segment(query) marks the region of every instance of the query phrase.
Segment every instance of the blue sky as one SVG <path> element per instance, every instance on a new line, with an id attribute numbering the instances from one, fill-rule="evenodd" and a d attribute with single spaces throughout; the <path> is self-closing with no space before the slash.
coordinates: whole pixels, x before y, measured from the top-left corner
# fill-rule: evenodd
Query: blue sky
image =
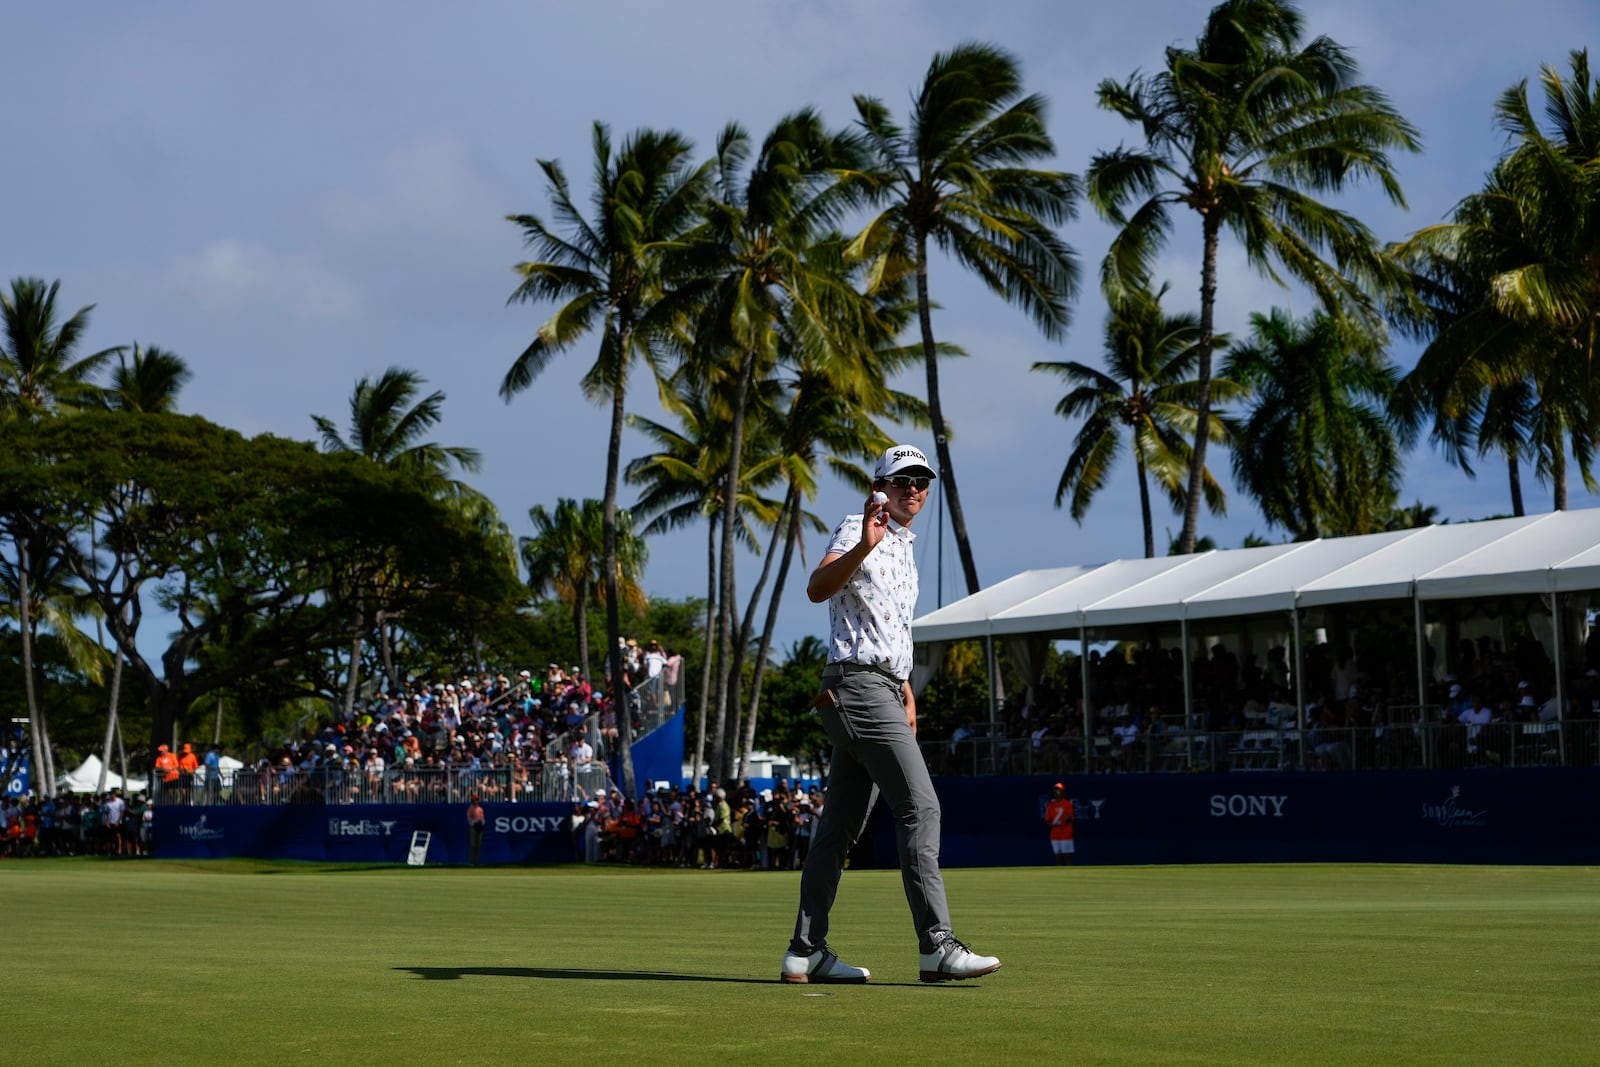
<path id="1" fill-rule="evenodd" d="M 499 379 L 549 309 L 505 304 L 522 247 L 507 213 L 548 213 L 538 158 L 560 158 L 582 196 L 588 188 L 590 125 L 676 127 L 707 153 L 723 124 L 736 119 L 759 137 L 783 112 L 814 104 L 835 125 L 850 120 L 852 94 L 879 96 L 901 117 L 932 54 L 966 39 L 993 42 L 1021 58 L 1028 88 L 1049 98 L 1057 168 L 1081 173 L 1093 153 L 1133 138 L 1134 130 L 1095 106 L 1094 85 L 1159 65 L 1165 45 L 1193 41 L 1211 4 L 1194 0 L 954 2 L 943 0 L 785 4 L 683 0 L 674 3 L 280 2 L 266 4 L 84 2 L 8 6 L 0 46 L 5 219 L 3 273 L 60 279 L 65 305 L 95 304 L 88 350 L 136 341 L 177 351 L 195 371 L 181 406 L 241 431 L 311 438 L 313 412 L 344 422 L 354 381 L 394 365 L 416 370 L 449 397 L 434 439 L 483 452 L 479 484 L 521 536 L 531 505 L 602 494 L 607 413 L 582 399 L 577 383 L 593 349 L 575 348 L 508 406 L 496 396 Z M 1053 507 L 1053 489 L 1076 429 L 1052 413 L 1060 380 L 1028 372 L 1034 360 L 1097 361 L 1102 309 L 1091 279 L 1111 233 L 1087 211 L 1064 231 L 1089 281 L 1064 344 L 1043 340 L 1024 317 L 944 261 L 932 268 L 936 334 L 972 357 L 940 365 L 957 469 L 981 580 L 987 585 L 1028 567 L 1097 562 L 1143 553 L 1131 462 L 1081 526 Z M 1409 211 L 1362 190 L 1341 201 L 1387 240 L 1437 221 L 1478 184 L 1504 144 L 1489 111 L 1500 91 L 1581 47 L 1600 47 L 1600 6 L 1592 0 L 1345 0 L 1302 4 L 1310 34 L 1327 34 L 1354 51 L 1363 71 L 1424 134 L 1424 154 L 1399 161 Z M 1510 512 L 1503 474 L 1491 463 L 1472 481 L 1422 447 L 1408 458 L 1406 492 L 1457 521 Z M 1250 313 L 1279 305 L 1307 313 L 1308 299 L 1254 276 L 1225 245 L 1217 326 L 1242 333 Z M 699 596 L 705 587 L 703 529 L 654 540 L 645 586 L 657 596 Z M 952 538 L 937 552 L 936 496 L 920 524 L 924 611 L 957 598 L 961 585 Z M 1197 304 L 1198 256 L 1182 233 L 1162 264 L 1172 310 Z M 823 610 L 804 601 L 804 571 L 793 575 L 780 622 L 779 647 L 826 628 Z M 1225 519 L 1203 518 L 1201 530 L 1231 548 L 1250 533 L 1281 539 L 1236 492 Z M 830 482 L 812 508 L 830 524 L 860 501 Z M 1158 543 L 1181 526 L 1178 515 L 1157 514 Z M 1531 486 L 1529 508 L 1549 509 L 1549 490 Z M 1400 345 L 1393 358 L 1408 367 L 1415 353 Z M 1595 503 L 1575 484 L 1573 506 Z M 807 541 L 807 569 L 824 542 Z M 901 386 L 922 393 L 920 371 Z M 645 451 L 630 435 L 625 456 Z"/>

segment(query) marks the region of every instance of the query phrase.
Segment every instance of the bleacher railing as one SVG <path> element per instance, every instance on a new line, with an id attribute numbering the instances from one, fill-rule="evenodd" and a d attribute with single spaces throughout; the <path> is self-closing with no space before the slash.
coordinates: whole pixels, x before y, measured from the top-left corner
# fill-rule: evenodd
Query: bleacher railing
<path id="1" fill-rule="evenodd" d="M 1307 770 L 1321 771 L 1448 770 L 1567 766 L 1600 766 L 1600 720 L 1575 720 L 1566 722 L 1494 723 L 1478 726 L 1442 722 L 1402 723 L 1371 727 L 1265 727 L 1227 731 L 1173 729 L 1139 737 L 1126 744 L 1112 737 L 1040 739 L 975 737 L 920 743 L 931 773 L 956 776 Z"/>
<path id="2" fill-rule="evenodd" d="M 608 769 L 598 760 L 576 766 L 559 757 L 540 767 L 458 767 L 386 770 L 375 774 L 364 769 L 278 767 L 237 769 L 217 782 L 184 779 L 152 782 L 152 801 L 159 806 L 222 804 L 226 805 L 467 803 L 474 795 L 486 803 L 575 802 L 603 794 L 613 788 Z"/>

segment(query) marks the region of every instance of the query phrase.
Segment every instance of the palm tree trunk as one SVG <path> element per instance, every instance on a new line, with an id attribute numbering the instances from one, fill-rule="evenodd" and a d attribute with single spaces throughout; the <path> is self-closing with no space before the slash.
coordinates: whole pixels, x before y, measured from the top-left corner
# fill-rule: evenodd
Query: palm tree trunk
<path id="1" fill-rule="evenodd" d="M 1145 558 L 1153 558 L 1155 554 L 1153 531 L 1153 524 L 1148 483 L 1148 475 L 1143 457 L 1136 439 L 1134 445 L 1144 538 Z"/>
<path id="2" fill-rule="evenodd" d="M 350 662 L 343 701 L 343 716 L 346 723 L 353 719 L 355 699 L 360 680 L 360 660 L 363 643 L 363 634 L 365 622 L 363 597 L 358 590 L 356 597 L 356 617 L 351 645 Z"/>
<path id="3" fill-rule="evenodd" d="M 381 610 L 376 615 L 376 622 L 384 671 L 386 688 L 389 693 L 393 694 L 399 692 L 394 669 L 392 636 L 389 621 L 385 612 Z"/>
<path id="4" fill-rule="evenodd" d="M 602 516 L 605 607 L 607 626 L 607 659 L 609 666 L 609 689 L 617 723 L 617 752 L 624 796 L 636 796 L 634 771 L 631 750 L 631 715 L 623 673 L 622 659 L 618 645 L 621 637 L 617 540 L 617 496 L 622 432 L 625 419 L 625 383 L 626 365 L 618 369 L 618 379 L 613 385 L 612 412 Z M 620 332 L 620 350 L 626 354 L 631 346 L 631 330 L 624 324 Z"/>
<path id="5" fill-rule="evenodd" d="M 57 768 L 54 761 L 53 744 L 50 738 L 48 719 L 41 705 L 40 712 L 39 731 L 45 766 L 46 780 L 48 784 L 47 790 L 43 795 L 52 797 L 56 795 Z"/>
<path id="6" fill-rule="evenodd" d="M 622 464 L 622 422 L 626 421 L 627 365 L 623 362 L 611 387 L 611 439 L 606 445 L 605 468 L 605 499 L 600 510 L 600 533 L 605 561 L 605 619 L 606 641 L 606 690 L 611 692 L 611 706 L 616 714 L 616 759 L 622 772 L 622 796 L 634 798 L 634 716 L 627 706 L 627 686 L 622 679 L 622 654 L 618 647 L 622 634 L 622 614 L 616 557 L 616 488 Z M 617 341 L 625 361 L 634 341 L 628 323 L 622 323 Z"/>
<path id="7" fill-rule="evenodd" d="M 1196 430 L 1190 465 L 1184 512 L 1184 522 L 1178 548 L 1180 554 L 1193 554 L 1197 537 L 1199 511 L 1203 493 L 1206 452 L 1209 436 L 1215 299 L 1217 286 L 1217 261 L 1220 232 L 1220 217 L 1214 212 L 1203 215 L 1203 257 L 1196 385 Z"/>
<path id="8" fill-rule="evenodd" d="M 1569 506 L 1567 468 L 1565 443 L 1559 435 L 1553 435 L 1555 439 L 1551 448 L 1551 473 L 1554 494 L 1553 505 L 1554 510 L 1561 511 L 1567 510 Z"/>
<path id="9" fill-rule="evenodd" d="M 120 648 L 115 653 L 112 679 L 109 700 L 107 727 L 101 754 L 101 772 L 96 792 L 105 793 L 113 742 L 117 733 L 117 721 L 121 678 L 123 669 L 123 657 Z"/>
<path id="10" fill-rule="evenodd" d="M 754 751 L 760 698 L 764 680 L 766 663 L 770 652 L 777 622 L 779 605 L 800 532 L 801 505 L 799 486 L 791 484 L 786 506 L 787 523 L 782 558 L 774 584 L 758 651 L 744 738 L 742 772 L 747 777 L 749 773 L 751 755 Z"/>
<path id="11" fill-rule="evenodd" d="M 734 668 L 732 672 L 734 691 L 730 696 L 739 707 L 739 692 L 742 687 L 742 666 L 751 638 L 755 616 L 781 540 L 785 534 L 790 501 L 787 495 L 775 525 L 760 575 L 750 597 L 735 647 Z M 743 738 L 747 741 L 736 749 L 740 778 L 748 777 L 750 772 L 750 739 L 753 735 L 753 708 L 751 715 L 740 714 L 740 728 L 736 731 L 735 738 Z M 754 673 L 758 678 L 764 668 L 764 660 L 757 659 Z"/>
<path id="12" fill-rule="evenodd" d="M 708 522 L 707 552 L 708 556 L 707 574 L 708 592 L 706 603 L 705 636 L 695 749 L 692 777 L 698 785 L 705 759 L 707 724 L 715 647 L 715 627 L 716 591 L 718 587 L 716 537 L 718 526 L 713 522 Z"/>
<path id="13" fill-rule="evenodd" d="M 747 400 L 754 375 L 756 353 L 747 349 L 742 356 L 739 379 L 730 420 L 729 457 L 725 479 L 720 552 L 721 608 L 719 616 L 716 698 L 717 731 L 714 747 L 714 758 L 720 773 L 725 775 L 732 769 L 727 747 L 728 733 L 726 719 L 730 713 L 729 688 L 733 667 L 734 554 L 737 504 Z M 737 696 L 732 714 L 737 715 Z"/>
<path id="14" fill-rule="evenodd" d="M 940 483 L 939 489 L 948 505 L 952 528 L 969 596 L 978 592 L 980 587 L 952 465 L 938 384 L 937 352 L 931 324 L 931 309 L 928 286 L 927 236 L 918 234 L 916 241 L 916 275 L 918 310 L 926 376 L 928 409 L 935 445 Z"/>
<path id="15" fill-rule="evenodd" d="M 1508 475 L 1514 517 L 1522 517 L 1526 514 L 1520 476 L 1520 464 L 1518 455 L 1515 449 L 1510 449 L 1507 453 Z"/>
<path id="16" fill-rule="evenodd" d="M 591 678 L 590 669 L 587 610 L 588 588 L 586 581 L 579 581 L 574 591 L 574 625 L 577 638 L 580 669 L 585 679 Z"/>
<path id="17" fill-rule="evenodd" d="M 25 699 L 30 725 L 31 765 L 34 791 L 42 796 L 54 796 L 54 779 L 48 775 L 45 754 L 46 745 L 34 681 L 32 608 L 29 572 L 31 564 L 26 535 L 19 533 L 14 538 L 17 550 L 18 606 Z"/>

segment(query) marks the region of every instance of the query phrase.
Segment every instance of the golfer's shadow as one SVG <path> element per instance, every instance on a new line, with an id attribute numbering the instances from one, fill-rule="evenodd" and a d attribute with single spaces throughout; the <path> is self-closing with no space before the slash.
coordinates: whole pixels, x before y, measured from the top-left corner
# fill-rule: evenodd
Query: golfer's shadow
<path id="1" fill-rule="evenodd" d="M 410 972 L 422 979 L 431 981 L 458 980 L 468 976 L 572 980 L 686 982 L 753 984 L 774 986 L 783 984 L 777 980 L 723 975 L 704 975 L 667 972 L 577 968 L 495 967 L 395 967 L 396 971 Z M 928 988 L 920 983 L 871 982 L 871 986 L 903 986 Z"/>

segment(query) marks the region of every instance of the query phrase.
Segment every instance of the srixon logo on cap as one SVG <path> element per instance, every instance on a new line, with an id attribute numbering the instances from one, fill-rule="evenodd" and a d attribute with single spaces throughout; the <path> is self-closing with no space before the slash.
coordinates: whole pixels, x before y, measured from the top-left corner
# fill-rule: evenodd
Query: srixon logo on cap
<path id="1" fill-rule="evenodd" d="M 909 457 L 913 457 L 926 463 L 926 458 L 924 454 L 918 450 L 910 448 L 896 450 L 893 454 L 896 460 Z"/>

